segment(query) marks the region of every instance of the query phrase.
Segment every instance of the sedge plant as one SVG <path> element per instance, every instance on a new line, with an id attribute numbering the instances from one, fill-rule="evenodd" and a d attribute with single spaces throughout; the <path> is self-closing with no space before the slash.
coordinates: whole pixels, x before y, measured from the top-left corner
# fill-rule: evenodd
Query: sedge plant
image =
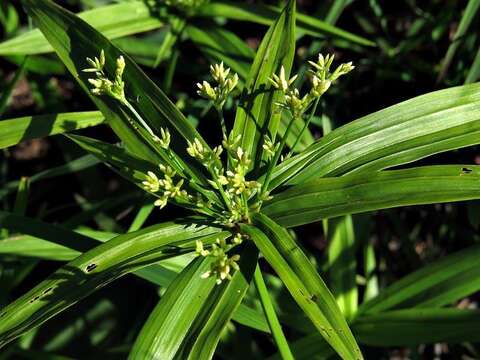
<path id="1" fill-rule="evenodd" d="M 151 196 L 151 201 L 163 214 L 174 206 L 185 209 L 184 217 L 120 235 L 98 246 L 90 246 L 89 238 L 76 235 L 81 241 L 69 244 L 83 253 L 11 304 L 0 310 L 0 347 L 56 315 L 92 292 L 127 273 L 140 274 L 146 266 L 156 273 L 161 273 L 158 262 L 188 254 L 195 256 L 166 287 L 165 291 L 128 351 L 130 359 L 211 359 L 227 325 L 231 319 L 254 328 L 259 326 L 249 316 L 244 304 L 250 284 L 254 284 L 263 310 L 264 331 L 271 333 L 282 359 L 294 359 L 293 345 L 284 332 L 259 263 L 268 262 L 311 326 L 314 345 L 345 359 L 363 359 L 358 342 L 373 346 L 381 339 L 393 342 L 407 333 L 374 333 L 379 325 L 395 327 L 398 319 L 413 318 L 395 307 L 415 300 L 403 291 L 416 282 L 409 278 L 385 295 L 376 295 L 349 315 L 324 282 L 318 269 L 288 228 L 350 214 L 398 206 L 476 199 L 480 198 L 479 171 L 475 166 L 432 166 L 389 171 L 380 170 L 414 161 L 431 154 L 477 143 L 470 133 L 478 117 L 478 84 L 428 94 L 365 117 L 333 131 L 302 151 L 297 152 L 298 140 L 287 144 L 294 123 L 302 124 L 298 139 L 307 130 L 317 110 L 320 100 L 335 83 L 354 69 L 352 62 L 335 64 L 333 55 L 320 54 L 309 62 L 309 89 L 303 94 L 295 85 L 299 75 L 291 75 L 295 46 L 295 2 L 290 0 L 268 31 L 259 47 L 247 78 L 243 79 L 222 62 L 210 66 L 211 81 L 198 82 L 195 89 L 216 110 L 217 130 L 223 139 L 220 144 L 209 144 L 159 88 L 144 74 L 132 60 L 98 32 L 74 15 L 48 0 L 24 0 L 25 8 L 68 69 L 90 97 L 121 141 L 121 146 L 77 135 L 68 135 L 72 140 Z M 445 306 L 453 297 L 442 293 L 437 298 L 428 300 L 419 316 L 430 319 L 437 314 L 434 306 Z M 448 310 L 440 319 L 456 321 L 466 314 Z M 223 108 L 239 93 L 232 116 Z M 422 285 L 429 295 L 436 293 L 431 281 Z M 282 115 L 288 119 L 285 131 L 278 131 Z M 430 275 L 436 271 L 430 269 L 414 278 Z M 454 295 L 468 294 L 465 286 Z M 426 139 L 428 134 L 439 141 Z M 426 119 L 434 125 L 425 126 Z M 347 219 L 341 225 L 350 226 Z"/>

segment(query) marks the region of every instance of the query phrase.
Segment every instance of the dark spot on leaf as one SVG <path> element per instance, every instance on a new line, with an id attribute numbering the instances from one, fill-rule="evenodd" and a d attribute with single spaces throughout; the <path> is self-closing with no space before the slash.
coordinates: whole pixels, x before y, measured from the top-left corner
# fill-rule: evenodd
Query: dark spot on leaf
<path id="1" fill-rule="evenodd" d="M 464 167 L 461 169 L 463 175 L 464 174 L 468 174 L 472 172 L 474 170 Z"/>
<path id="2" fill-rule="evenodd" d="M 7 315 L 7 312 L 2 312 L 4 313 L 0 314 L 0 318 L 5 317 L 3 316 Z"/>
<path id="3" fill-rule="evenodd" d="M 314 294 L 310 296 L 310 300 L 313 300 L 311 301 L 316 302 L 318 298 L 316 298 L 318 297 Z"/>
<path id="4" fill-rule="evenodd" d="M 92 263 L 93 264 L 89 264 L 86 268 L 86 271 L 89 272 L 93 271 L 97 266 L 96 264 Z"/>
<path id="5" fill-rule="evenodd" d="M 53 288 L 51 287 L 47 289 L 46 289 L 43 294 L 46 294 L 50 292 Z"/>

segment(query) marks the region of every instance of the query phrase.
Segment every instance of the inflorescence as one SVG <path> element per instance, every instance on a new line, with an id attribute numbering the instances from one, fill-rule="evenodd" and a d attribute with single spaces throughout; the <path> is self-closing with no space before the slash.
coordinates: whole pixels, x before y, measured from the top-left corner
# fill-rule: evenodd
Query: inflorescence
<path id="1" fill-rule="evenodd" d="M 250 155 L 240 146 L 240 136 L 228 135 L 223 116 L 223 106 L 238 84 L 239 78 L 221 63 L 210 66 L 210 73 L 215 82 L 213 86 L 206 81 L 197 84 L 198 94 L 211 102 L 218 112 L 223 138 L 222 144 L 212 149 L 200 139 L 196 138 L 186 144 L 186 152 L 204 167 L 209 175 L 206 184 L 198 184 L 190 177 L 182 166 L 184 163 L 170 147 L 171 135 L 168 128 L 161 128 L 158 134 L 153 131 L 131 103 L 127 100 L 123 75 L 126 65 L 122 55 L 117 59 L 113 79 L 109 78 L 105 70 L 105 55 L 102 49 L 99 58 L 86 58 L 90 67 L 83 72 L 92 73 L 96 76 L 88 80 L 93 87 L 91 91 L 93 95 L 110 97 L 118 101 L 129 110 L 133 117 L 166 154 L 170 162 L 159 165 L 157 171 L 148 171 L 141 186 L 157 198 L 153 204 L 162 209 L 170 202 L 210 217 L 217 223 L 232 230 L 235 234 L 226 239 L 219 239 L 207 250 L 201 241 L 197 241 L 197 256 L 214 257 L 210 270 L 202 277 L 215 277 L 218 284 L 231 277 L 231 270 L 238 270 L 239 254 L 230 255 L 231 249 L 243 241 L 244 236 L 234 232 L 238 223 L 249 223 L 251 214 L 259 211 L 264 201 L 270 199 L 269 191 L 269 183 L 272 170 L 280 161 L 291 125 L 297 119 L 301 119 L 308 110 L 312 108 L 299 138 L 303 133 L 315 111 L 320 98 L 338 78 L 350 72 L 354 67 L 351 62 L 342 64 L 331 73 L 330 69 L 333 61 L 333 55 L 319 55 L 317 62 L 310 61 L 311 88 L 309 92 L 301 96 L 299 90 L 292 86 L 299 75 L 288 77 L 283 65 L 278 75 L 272 74 L 270 81 L 274 88 L 282 94 L 282 99 L 275 104 L 282 110 L 286 110 L 292 118 L 283 137 L 278 141 L 273 137 L 266 136 L 262 145 L 267 163 L 265 176 L 260 180 L 248 179 L 248 173 L 251 163 Z M 295 147 L 296 143 L 291 147 L 289 155 Z"/>

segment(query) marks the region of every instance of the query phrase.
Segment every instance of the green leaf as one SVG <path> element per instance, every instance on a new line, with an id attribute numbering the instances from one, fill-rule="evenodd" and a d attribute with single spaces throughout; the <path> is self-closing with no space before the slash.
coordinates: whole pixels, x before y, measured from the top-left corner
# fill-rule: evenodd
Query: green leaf
<path id="1" fill-rule="evenodd" d="M 90 155 L 86 155 L 73 160 L 66 164 L 48 169 L 40 172 L 34 175 L 30 179 L 30 184 L 43 180 L 49 179 L 71 173 L 81 171 L 88 168 L 99 164 L 99 160 L 94 157 Z M 12 191 L 16 190 L 19 185 L 19 181 L 11 181 L 3 186 L 0 190 L 0 199 L 11 193 Z"/>
<path id="2" fill-rule="evenodd" d="M 444 309 L 407 309 L 363 316 L 356 320 L 353 328 L 356 335 L 362 344 L 373 346 L 403 346 L 434 343 L 453 343 L 476 342 L 480 341 L 480 310 Z"/>
<path id="3" fill-rule="evenodd" d="M 59 261 L 65 261 L 70 260 L 79 255 L 79 252 L 57 244 L 35 237 L 23 235 L 15 236 L 0 240 L 0 254 L 10 254 L 27 257 Z"/>
<path id="4" fill-rule="evenodd" d="M 129 359 L 159 358 L 166 359 L 210 359 L 220 338 L 221 333 L 246 292 L 254 271 L 258 254 L 253 244 L 247 243 L 240 252 L 239 271 L 235 271 L 230 281 L 225 281 L 220 285 L 216 285 L 214 278 L 201 280 L 201 274 L 209 270 L 213 258 L 198 258 L 183 270 L 171 284 L 150 316 L 139 335 L 130 354 Z"/>
<path id="5" fill-rule="evenodd" d="M 140 187 L 142 187 L 141 183 L 145 180 L 145 175 L 149 171 L 156 171 L 158 167 L 153 164 L 129 154 L 126 150 L 114 145 L 90 138 L 76 135 L 69 135 L 68 137 L 81 147 L 81 148 L 90 153 L 124 177 Z"/>
<path id="6" fill-rule="evenodd" d="M 25 215 L 26 210 L 27 208 L 30 189 L 30 182 L 28 177 L 22 177 L 19 182 L 19 185 L 15 200 L 14 208 L 13 209 L 13 213 L 17 215 Z"/>
<path id="7" fill-rule="evenodd" d="M 97 244 L 94 240 L 105 242 L 118 235 L 102 232 L 94 231 L 87 229 L 81 229 L 76 232 L 51 224 L 44 223 L 37 220 L 4 212 L 0 215 L 0 227 L 13 231 L 20 232 L 29 235 L 16 235 L 0 241 L 0 254 L 12 254 L 34 258 L 61 261 L 69 261 L 80 255 L 82 251 L 93 249 Z M 168 286 L 177 273 L 158 264 L 154 264 L 135 271 L 134 274 L 154 284 L 164 287 Z M 233 316 L 234 320 L 246 326 L 265 332 L 269 332 L 268 324 L 262 313 L 241 304 Z M 218 232 L 215 236 L 220 238 L 228 236 L 229 232 Z M 166 260 L 162 260 L 161 264 L 165 264 Z"/>
<path id="8" fill-rule="evenodd" d="M 283 360 L 294 360 L 294 358 L 289 347 L 289 345 L 277 316 L 276 312 L 259 266 L 257 264 L 254 275 L 254 281 L 255 287 L 259 296 L 261 305 L 269 326 L 270 327 L 270 331 Z"/>
<path id="9" fill-rule="evenodd" d="M 235 20 L 252 22 L 267 25 L 271 25 L 277 18 L 281 11 L 281 9 L 271 6 L 266 6 L 261 4 L 224 1 L 216 1 L 200 8 L 196 16 L 209 16 L 207 17 L 219 16 Z M 316 18 L 303 14 L 298 14 L 297 29 L 302 31 L 307 34 L 314 36 L 321 37 L 330 36 L 347 40 L 351 42 L 366 46 L 373 46 L 376 44 L 371 41 L 338 28 Z"/>
<path id="10" fill-rule="evenodd" d="M 442 309 L 427 309 L 409 309 L 383 312 L 376 314 L 367 315 L 358 317 L 351 326 L 356 337 L 361 344 L 378 347 L 407 346 L 436 343 L 463 343 L 469 341 L 477 343 L 480 339 L 479 323 L 480 315 L 480 310 Z M 317 333 L 306 336 L 292 343 L 291 347 L 297 360 L 307 360 L 320 355 L 322 359 L 327 359 L 332 355 L 331 350 L 323 339 Z M 279 356 L 273 356 L 269 360 L 279 360 Z"/>
<path id="11" fill-rule="evenodd" d="M 237 109 L 233 131 L 234 136 L 241 135 L 241 146 L 257 164 L 261 161 L 263 137 L 269 133 L 273 138 L 277 131 L 280 115 L 275 109 L 274 101 L 279 95 L 269 83 L 268 78 L 278 71 L 283 64 L 288 77 L 292 65 L 295 49 L 295 1 L 290 0 L 278 18 L 265 35 L 258 49 L 253 63 L 239 104 Z"/>
<path id="12" fill-rule="evenodd" d="M 303 337 L 290 343 L 290 346 L 296 360 L 326 359 L 329 359 L 336 354 L 333 349 L 329 345 L 318 333 L 313 333 Z M 269 360 L 283 360 L 278 353 L 266 359 Z"/>
<path id="13" fill-rule="evenodd" d="M 187 222 L 178 221 L 156 225 L 136 232 L 119 236 L 88 251 L 61 268 L 52 275 L 18 299 L 0 311 L 0 347 L 64 310 L 97 289 L 126 274 L 161 260 L 189 252 L 195 248 L 195 240 L 200 239 L 208 244 L 216 240 L 219 229 Z"/>
<path id="14" fill-rule="evenodd" d="M 477 81 L 480 77 L 480 48 L 479 48 L 476 54 L 472 64 L 465 80 L 465 84 L 473 83 L 473 82 Z"/>
<path id="15" fill-rule="evenodd" d="M 14 76 L 4 88 L 0 98 L 0 117 L 4 114 L 13 91 L 18 82 L 23 75 L 25 71 L 26 65 L 29 59 L 25 58 L 24 58 L 20 66 L 16 71 Z"/>
<path id="16" fill-rule="evenodd" d="M 81 18 L 108 38 L 113 39 L 142 32 L 149 31 L 163 26 L 163 23 L 157 17 L 152 15 L 151 11 L 146 3 L 142 1 L 132 1 L 100 7 L 77 14 Z M 29 55 L 45 53 L 53 51 L 52 47 L 38 29 L 34 29 L 0 44 L 0 55 Z"/>
<path id="17" fill-rule="evenodd" d="M 301 153 L 276 167 L 270 188 L 274 188 L 286 182 L 290 184 L 298 184 L 318 177 L 337 176 L 352 172 L 363 172 L 379 170 L 415 161 L 434 154 L 480 143 L 480 83 L 446 89 L 419 96 L 366 116 L 334 130 Z"/>
<path id="18" fill-rule="evenodd" d="M 124 56 L 126 65 L 123 79 L 126 84 L 126 95 L 128 99 L 135 98 L 130 101 L 135 111 L 139 113 L 143 120 L 156 134 L 160 134 L 160 128 L 166 127 L 170 130 L 173 140 L 171 146 L 179 155 L 181 159 L 190 159 L 186 151 L 186 140 L 192 141 L 196 137 L 208 147 L 201 137 L 176 107 L 156 85 L 144 74 L 138 66 L 101 34 L 82 20 L 49 0 L 23 0 L 28 13 L 35 21 L 68 69 L 104 115 L 108 123 L 123 141 L 130 152 L 138 157 L 156 164 L 168 162 L 168 157 L 144 127 L 129 110 L 122 106 L 119 102 L 105 96 L 93 96 L 89 89 L 88 74 L 80 71 L 87 66 L 86 58 L 98 56 L 103 49 L 106 57 L 105 70 L 108 74 L 115 74 L 117 57 Z M 202 173 L 201 165 L 196 162 L 191 162 L 185 168 L 189 176 L 201 182 L 206 183 Z"/>
<path id="19" fill-rule="evenodd" d="M 148 199 L 141 207 L 138 212 L 131 224 L 128 230 L 128 232 L 136 231 L 137 230 L 141 229 L 143 225 L 146 221 L 155 208 L 154 204 Z"/>
<path id="20" fill-rule="evenodd" d="M 15 145 L 22 141 L 77 130 L 97 125 L 104 122 L 104 117 L 99 111 L 90 111 L 86 112 L 62 113 L 47 115 L 30 116 L 4 120 L 0 121 L 0 148 L 4 148 Z"/>
<path id="21" fill-rule="evenodd" d="M 356 284 L 356 271 L 355 242 L 355 236 L 352 217 L 348 215 L 346 216 L 331 219 L 326 222 L 326 237 L 328 245 L 328 265 L 329 285 L 330 289 L 334 295 L 338 304 L 344 315 L 348 319 L 352 319 L 356 312 L 358 303 L 358 294 Z"/>
<path id="22" fill-rule="evenodd" d="M 76 233 L 62 226 L 45 223 L 41 221 L 23 216 L 14 214 L 4 211 L 0 211 L 0 228 L 5 228 L 12 232 L 17 232 L 26 234 L 40 238 L 47 239 L 52 242 L 81 252 L 89 250 L 97 245 L 95 241 L 89 237 Z"/>
<path id="23" fill-rule="evenodd" d="M 370 174 L 351 175 L 335 178 L 322 178 L 292 187 L 277 195 L 263 207 L 263 212 L 273 218 L 283 226 L 292 227 L 346 214 L 352 214 L 402 206 L 471 200 L 480 198 L 480 167 L 467 165 L 448 165 L 444 166 L 430 166 L 401 170 L 374 172 Z"/>
<path id="24" fill-rule="evenodd" d="M 300 118 L 293 119 L 288 115 L 284 112 L 282 112 L 281 118 L 278 129 L 278 134 L 283 137 L 290 122 L 293 121 L 288 135 L 286 141 L 286 145 L 291 149 L 297 140 L 305 126 L 305 121 Z M 301 138 L 296 145 L 294 151 L 296 153 L 304 150 L 314 142 L 314 138 L 311 131 L 306 127 L 301 136 Z"/>
<path id="25" fill-rule="evenodd" d="M 453 254 L 444 257 L 410 274 L 382 290 L 378 296 L 365 303 L 360 308 L 358 312 L 372 314 L 393 309 L 414 308 L 432 308 L 448 305 L 480 290 L 480 269 L 478 265 L 478 259 L 480 255 L 480 245 L 475 245 Z"/>
<path id="26" fill-rule="evenodd" d="M 437 78 L 437 82 L 440 82 L 445 76 L 452 61 L 454 56 L 462 42 L 462 41 L 468 33 L 469 28 L 478 11 L 480 7 L 480 0 L 469 0 L 468 4 L 462 17 L 454 36 L 448 49 L 445 57 L 442 63 L 439 74 Z"/>
<path id="27" fill-rule="evenodd" d="M 190 25 L 185 29 L 190 38 L 198 48 L 206 54 L 210 58 L 217 62 L 222 61 L 238 74 L 240 78 L 245 79 L 247 78 L 249 71 L 255 52 L 236 35 L 232 32 L 217 26 L 196 26 Z"/>
<path id="28" fill-rule="evenodd" d="M 251 237 L 263 255 L 281 279 L 296 302 L 310 319 L 319 332 L 343 359 L 359 359 L 363 358 L 354 338 L 334 298 L 307 257 L 286 230 L 264 215 L 258 214 L 253 217 L 253 222 L 258 228 L 248 225 L 241 225 L 241 230 Z"/>
<path id="29" fill-rule="evenodd" d="M 379 292 L 379 288 L 378 279 L 376 272 L 377 267 L 377 263 L 375 255 L 375 250 L 372 241 L 369 239 L 364 240 L 362 255 L 363 255 L 363 266 L 364 270 L 363 274 L 366 282 L 364 290 L 363 302 L 370 300 L 377 296 Z"/>

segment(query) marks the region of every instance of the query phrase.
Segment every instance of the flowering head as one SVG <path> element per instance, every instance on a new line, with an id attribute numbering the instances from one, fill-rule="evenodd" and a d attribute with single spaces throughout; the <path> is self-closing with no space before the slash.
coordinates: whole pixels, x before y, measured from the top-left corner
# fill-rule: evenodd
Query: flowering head
<path id="1" fill-rule="evenodd" d="M 213 87 L 209 82 L 205 81 L 197 84 L 198 89 L 197 94 L 211 101 L 217 109 L 222 109 L 228 97 L 238 84 L 239 79 L 238 74 L 234 73 L 232 76 L 230 68 L 225 68 L 223 62 L 219 64 L 210 65 L 210 72 L 217 85 Z"/>
<path id="2" fill-rule="evenodd" d="M 230 280 L 232 276 L 231 275 L 231 270 L 239 270 L 238 262 L 240 259 L 240 255 L 236 254 L 231 255 L 227 252 L 235 246 L 239 244 L 239 239 L 236 234 L 229 243 L 223 238 L 217 238 L 216 242 L 212 245 L 211 250 L 205 250 L 203 243 L 198 239 L 196 243 L 196 255 L 198 256 L 214 258 L 211 264 L 209 270 L 201 275 L 202 278 L 207 278 L 214 277 L 218 285 L 222 283 L 225 280 Z"/>
<path id="3" fill-rule="evenodd" d="M 103 95 L 111 97 L 125 104 L 126 100 L 124 90 L 125 85 L 122 78 L 125 67 L 125 61 L 122 55 L 116 60 L 116 66 L 115 75 L 113 81 L 109 79 L 104 70 L 106 58 L 103 49 L 100 54 L 99 58 L 95 57 L 94 59 L 88 58 L 86 59 L 91 67 L 82 70 L 83 72 L 90 73 L 94 73 L 96 77 L 88 79 L 89 83 L 94 87 L 90 90 L 94 95 L 101 96 Z"/>
<path id="4" fill-rule="evenodd" d="M 283 100 L 276 103 L 279 107 L 289 111 L 293 118 L 300 118 L 315 100 L 319 99 L 322 95 L 328 91 L 332 84 L 340 77 L 354 69 L 352 62 L 344 63 L 338 66 L 333 73 L 330 70 L 334 59 L 334 55 L 327 54 L 326 56 L 319 54 L 316 62 L 310 60 L 309 63 L 312 67 L 309 71 L 312 76 L 311 80 L 312 84 L 310 91 L 301 97 L 299 90 L 291 87 L 298 75 L 295 75 L 289 79 L 286 76 L 285 70 L 282 65 L 279 75 L 273 74 L 269 80 L 275 88 L 281 91 L 284 95 Z"/>
<path id="5" fill-rule="evenodd" d="M 286 74 L 284 66 L 282 64 L 279 75 L 274 74 L 273 73 L 271 78 L 269 78 L 270 83 L 277 89 L 283 92 L 283 93 L 287 93 L 289 91 L 290 87 L 299 75 L 294 75 L 294 76 L 288 79 L 286 76 Z"/>
<path id="6" fill-rule="evenodd" d="M 338 78 L 348 73 L 354 68 L 352 63 L 341 64 L 332 72 L 333 55 L 319 55 L 317 62 L 311 62 L 312 85 L 310 91 L 303 96 L 293 85 L 298 76 L 288 77 L 285 69 L 282 65 L 278 74 L 273 74 L 269 80 L 273 88 L 280 92 L 282 99 L 276 104 L 291 114 L 293 119 L 280 141 L 265 135 L 263 140 L 261 161 L 267 161 L 265 175 L 255 179 L 249 171 L 252 161 L 249 152 L 242 147 L 241 136 L 232 132 L 228 135 L 224 121 L 222 125 L 223 140 L 221 145 L 211 148 L 203 140 L 195 137 L 187 141 L 186 152 L 205 169 L 187 169 L 185 163 L 170 146 L 173 137 L 167 127 L 154 132 L 143 119 L 141 115 L 126 98 L 123 77 L 126 65 L 125 60 L 121 55 L 116 61 L 115 73 L 110 76 L 105 71 L 106 56 L 102 50 L 98 58 L 87 59 L 89 66 L 84 72 L 95 74 L 88 82 L 93 86 L 92 93 L 96 95 L 107 95 L 117 100 L 137 119 L 138 129 L 144 128 L 153 140 L 150 144 L 158 151 L 162 162 L 156 170 L 146 172 L 141 182 L 141 186 L 155 197 L 154 205 L 161 208 L 173 203 L 208 217 L 234 234 L 228 239 L 220 238 L 208 248 L 200 240 L 196 242 L 196 256 L 213 257 L 210 268 L 202 277 L 215 277 L 217 284 L 231 278 L 232 270 L 238 270 L 239 255 L 233 253 L 234 247 L 242 243 L 246 238 L 235 231 L 240 223 L 250 223 L 251 214 L 260 211 L 263 202 L 271 199 L 269 184 L 269 177 L 273 168 L 282 158 L 282 152 L 290 126 L 296 118 L 301 118 L 314 100 L 318 100 Z M 238 76 L 222 63 L 210 66 L 210 72 L 215 84 L 213 85 L 206 81 L 197 84 L 199 95 L 211 101 L 217 109 L 222 122 L 223 118 L 222 108 L 228 97 L 238 84 Z M 202 176 L 189 176 L 198 172 Z"/>

